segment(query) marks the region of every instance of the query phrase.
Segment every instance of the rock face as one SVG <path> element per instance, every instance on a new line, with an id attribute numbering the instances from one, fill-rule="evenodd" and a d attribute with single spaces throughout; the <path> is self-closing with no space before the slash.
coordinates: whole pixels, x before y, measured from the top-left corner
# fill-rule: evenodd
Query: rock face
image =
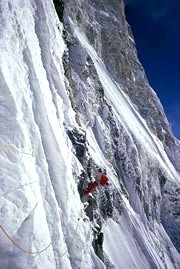
<path id="1" fill-rule="evenodd" d="M 71 0 L 64 3 L 64 25 L 67 37 L 71 42 L 67 42 L 69 55 L 69 72 L 67 76 L 72 90 L 78 113 L 94 126 L 95 133 L 98 128 L 97 119 L 97 114 L 104 122 L 104 110 L 108 111 L 109 114 L 107 118 L 110 133 L 106 136 L 111 136 L 110 143 L 106 146 L 108 158 L 113 159 L 120 176 L 125 179 L 124 185 L 127 185 L 127 178 L 134 179 L 135 188 L 144 205 L 145 212 L 148 218 L 152 218 L 161 219 L 158 212 L 162 212 L 161 217 L 165 227 L 170 236 L 172 236 L 175 245 L 179 249 L 179 210 L 178 184 L 175 183 L 171 195 L 168 191 L 170 187 L 168 183 L 168 178 L 165 178 L 161 168 L 150 168 L 147 182 L 138 172 L 134 172 L 141 162 L 137 155 L 139 150 L 132 149 L 131 155 L 128 154 L 128 141 L 131 145 L 130 138 L 124 138 L 125 134 L 122 133 L 123 127 L 118 128 L 120 123 L 115 119 L 111 109 L 112 104 L 105 97 L 102 83 L 98 76 L 96 67 L 88 50 L 74 32 L 74 27 L 70 26 L 74 23 L 82 34 L 86 37 L 88 45 L 92 46 L 103 63 L 109 74 L 120 86 L 121 90 L 129 97 L 135 108 L 144 120 L 151 131 L 162 143 L 166 152 L 178 171 L 179 169 L 179 143 L 173 136 L 162 107 L 159 100 L 154 92 L 149 85 L 142 66 L 138 60 L 134 40 L 130 28 L 125 19 L 123 0 L 111 1 L 83 1 L 79 2 Z M 157 178 L 159 193 L 153 191 L 154 179 Z M 94 117 L 89 113 L 90 105 L 88 104 L 92 104 L 92 109 L 94 113 Z M 148 200 L 145 193 L 151 194 Z M 95 108 L 93 100 L 97 100 Z M 126 144 L 124 150 L 122 141 Z M 83 100 L 88 100 L 87 105 Z M 133 141 L 136 145 L 139 141 Z M 156 212 L 156 206 L 160 207 Z M 163 178 L 165 182 L 161 185 Z M 174 155 L 178 156 L 175 159 Z M 169 201 L 167 206 L 167 200 Z"/>
<path id="2" fill-rule="evenodd" d="M 0 4 L 1 23 L 0 28 L 0 154 L 1 164 L 0 177 L 1 181 L 0 190 L 0 269 L 42 269 L 94 269 L 147 268 L 176 269 L 180 268 L 180 259 L 178 254 L 180 238 L 179 192 L 180 186 L 180 143 L 172 134 L 162 107 L 154 91 L 150 88 L 142 66 L 138 60 L 134 40 L 130 28 L 125 19 L 124 6 L 122 0 L 65 0 L 43 0 L 11 1 L 3 0 Z M 108 185 L 100 185 L 99 168 L 108 178 Z M 84 195 L 86 189 L 96 182 L 96 186 L 90 195 Z"/>

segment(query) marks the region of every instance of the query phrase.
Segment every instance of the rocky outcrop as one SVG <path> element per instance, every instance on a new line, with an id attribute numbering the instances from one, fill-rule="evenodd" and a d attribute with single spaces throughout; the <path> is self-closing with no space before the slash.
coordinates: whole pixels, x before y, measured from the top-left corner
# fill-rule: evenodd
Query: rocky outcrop
<path id="1" fill-rule="evenodd" d="M 75 103 L 76 111 L 81 122 L 91 126 L 99 145 L 114 167 L 120 179 L 121 188 L 127 192 L 132 205 L 137 212 L 141 211 L 141 205 L 149 221 L 155 220 L 164 222 L 164 214 L 159 213 L 164 211 L 164 204 L 160 201 L 164 201 L 164 192 L 169 176 L 163 177 L 164 171 L 152 161 L 150 156 L 144 156 L 141 141 L 137 141 L 133 134 L 129 135 L 120 121 L 115 117 L 112 107 L 105 95 L 103 86 L 92 58 L 73 32 L 73 28 L 70 20 L 83 32 L 89 43 L 95 50 L 97 54 L 103 62 L 111 77 L 119 84 L 122 91 L 129 97 L 135 108 L 146 122 L 152 133 L 162 142 L 169 157 L 176 167 L 176 163 L 171 154 L 172 150 L 179 142 L 174 138 L 172 134 L 161 104 L 155 93 L 149 85 L 143 68 L 138 59 L 135 44 L 131 30 L 125 19 L 125 14 L 123 1 L 119 0 L 111 2 L 105 0 L 101 1 L 92 0 L 79 2 L 72 0 L 64 2 L 64 14 L 63 21 L 66 34 L 66 41 L 68 49 L 68 65 L 67 77 L 71 90 L 73 102 Z M 106 133 L 99 135 L 98 130 L 100 127 L 96 116 L 100 117 L 106 127 Z M 142 163 L 146 163 L 148 169 L 146 172 L 142 170 Z M 172 209 L 178 214 L 177 208 L 171 202 Z M 139 202 L 134 202 L 134 194 Z M 169 234 L 171 235 L 172 231 L 176 234 L 174 227 Z M 167 219 L 169 215 L 165 209 Z"/>

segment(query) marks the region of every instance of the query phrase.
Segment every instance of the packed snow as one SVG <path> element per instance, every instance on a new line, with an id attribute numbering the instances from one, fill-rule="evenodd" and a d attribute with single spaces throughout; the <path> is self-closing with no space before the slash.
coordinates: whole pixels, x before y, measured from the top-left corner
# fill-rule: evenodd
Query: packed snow
<path id="1" fill-rule="evenodd" d="M 106 268 L 111 269 L 140 268 L 178 269 L 180 265 L 178 254 L 169 238 L 160 224 L 155 223 L 156 227 L 155 232 L 151 231 L 148 222 L 132 208 L 129 202 L 121 190 L 118 177 L 112 164 L 105 156 L 100 141 L 97 141 L 91 126 L 85 125 L 79 126 L 70 99 L 70 94 L 65 83 L 64 69 L 62 61 L 64 52 L 67 48 L 63 39 L 63 25 L 58 19 L 52 0 L 38 0 L 14 1 L 1 0 L 0 5 L 0 48 L 1 52 L 0 59 L 0 160 L 1 164 L 0 179 L 0 269 L 101 269 Z M 72 144 L 66 131 L 74 128 L 85 130 L 89 154 L 99 167 L 107 167 L 107 173 L 111 180 L 112 187 L 122 194 L 124 206 L 124 214 L 116 216 L 116 220 L 110 218 L 103 222 L 104 242 L 104 254 L 110 265 L 107 267 L 94 252 L 92 245 L 93 237 L 92 224 L 84 212 L 84 206 L 79 195 L 77 185 L 80 174 L 83 169 L 82 165 L 75 155 Z M 115 117 L 129 134 L 134 134 L 137 140 L 141 142 L 146 152 L 156 159 L 172 181 L 180 181 L 179 176 L 166 154 L 160 141 L 153 135 L 128 98 L 121 90 L 119 86 L 110 76 L 103 63 L 78 27 L 69 19 L 75 36 L 86 50 L 92 59 L 105 92 L 105 98 L 111 103 Z M 100 139 L 104 129 L 103 123 L 97 114 L 97 120 L 101 130 L 99 135 Z M 166 246 L 170 246 L 171 250 L 168 254 Z"/>

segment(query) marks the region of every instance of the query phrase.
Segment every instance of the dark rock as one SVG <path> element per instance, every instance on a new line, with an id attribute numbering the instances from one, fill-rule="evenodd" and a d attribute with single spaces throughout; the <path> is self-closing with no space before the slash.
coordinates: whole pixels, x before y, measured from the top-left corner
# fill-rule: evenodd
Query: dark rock
<path id="1" fill-rule="evenodd" d="M 87 179 L 86 176 L 85 172 L 83 170 L 79 178 L 78 187 L 78 191 L 80 195 L 81 199 L 83 197 L 84 187 L 85 189 L 86 179 Z"/>
<path id="2" fill-rule="evenodd" d="M 84 134 L 80 133 L 75 129 L 71 130 L 68 130 L 67 132 L 70 139 L 75 149 L 77 158 L 79 159 L 81 163 L 83 162 L 83 158 L 85 154 L 86 148 L 85 141 L 86 143 L 86 137 L 84 132 Z"/>
<path id="3" fill-rule="evenodd" d="M 85 211 L 91 222 L 92 220 L 93 222 L 94 217 L 93 219 L 94 216 L 93 213 L 95 209 L 97 206 L 96 200 L 93 196 L 89 195 L 87 201 L 88 205 L 85 209 Z"/>
<path id="4" fill-rule="evenodd" d="M 98 257 L 104 262 L 104 257 L 103 248 L 103 244 L 104 236 L 102 232 L 99 232 L 99 233 L 95 235 L 94 239 L 92 244 L 95 252 Z"/>
<path id="5" fill-rule="evenodd" d="M 61 22 L 63 21 L 63 16 L 64 8 L 64 4 L 62 0 L 53 0 L 56 11 Z"/>

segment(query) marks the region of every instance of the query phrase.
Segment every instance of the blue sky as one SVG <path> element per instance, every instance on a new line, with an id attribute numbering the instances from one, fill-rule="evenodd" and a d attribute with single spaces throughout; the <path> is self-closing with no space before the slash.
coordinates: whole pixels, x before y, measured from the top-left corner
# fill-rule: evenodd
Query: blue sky
<path id="1" fill-rule="evenodd" d="M 180 0 L 137 0 L 126 0 L 126 16 L 128 21 L 132 28 L 136 43 L 139 58 L 144 67 L 151 86 L 157 93 L 164 107 L 165 111 L 176 137 L 180 138 L 180 67 L 179 69 L 180 61 L 180 29 L 179 31 L 180 23 Z"/>

